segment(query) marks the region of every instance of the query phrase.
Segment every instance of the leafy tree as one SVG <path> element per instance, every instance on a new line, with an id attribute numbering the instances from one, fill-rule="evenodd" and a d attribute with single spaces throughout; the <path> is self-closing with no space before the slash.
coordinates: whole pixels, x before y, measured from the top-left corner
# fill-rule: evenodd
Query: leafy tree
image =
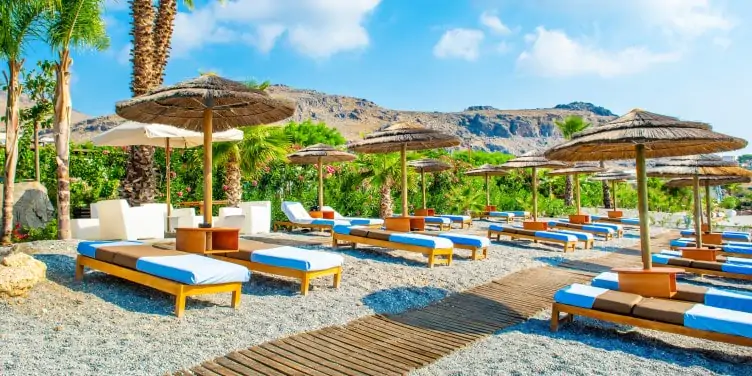
<path id="1" fill-rule="evenodd" d="M 564 138 L 568 140 L 576 133 L 588 128 L 591 124 L 585 121 L 581 116 L 568 116 L 562 121 L 555 121 L 555 123 Z M 573 205 L 573 177 L 568 175 L 565 181 L 565 205 L 569 206 Z"/>
<path id="2" fill-rule="evenodd" d="M 290 136 L 292 144 L 304 147 L 320 143 L 335 146 L 345 144 L 346 140 L 337 129 L 329 127 L 324 122 L 314 123 L 309 119 L 301 123 L 291 122 L 284 127 L 285 132 Z"/>
<path id="3" fill-rule="evenodd" d="M 251 179 L 256 176 L 260 168 L 275 160 L 284 160 L 290 146 L 289 137 L 282 128 L 274 126 L 254 126 L 243 128 L 244 136 L 244 141 L 220 143 L 214 145 L 214 165 L 224 165 L 226 193 L 230 206 L 236 206 L 240 203 L 242 195 L 242 184 L 241 175 Z"/>
<path id="4" fill-rule="evenodd" d="M 54 64 L 56 80 L 54 100 L 54 118 L 53 127 L 56 140 L 58 189 L 57 211 L 58 219 L 58 236 L 62 239 L 70 239 L 70 187 L 69 164 L 70 153 L 69 146 L 72 107 L 70 89 L 70 78 L 73 61 L 70 55 L 72 49 L 89 49 L 104 51 L 110 46 L 103 17 L 103 10 L 104 0 L 58 0 L 52 10 L 45 13 L 45 40 L 58 56 L 58 60 Z"/>
<path id="5" fill-rule="evenodd" d="M 37 61 L 37 69 L 26 73 L 23 78 L 23 91 L 34 104 L 31 107 L 21 110 L 21 115 L 22 119 L 29 121 L 33 124 L 33 140 L 35 181 L 41 182 L 39 139 L 39 131 L 43 128 L 48 128 L 51 124 L 51 117 L 53 113 L 53 105 L 55 82 L 55 69 L 53 61 Z"/>
<path id="6" fill-rule="evenodd" d="M 379 186 L 379 217 L 384 218 L 393 216 L 393 207 L 392 190 L 398 180 L 399 182 L 401 171 L 401 164 L 400 157 L 394 153 L 389 154 L 370 154 L 360 156 L 357 162 L 362 171 L 362 176 L 373 186 Z"/>
<path id="7" fill-rule="evenodd" d="M 752 161 L 752 154 L 743 154 L 745 155 L 740 155 L 738 158 L 738 162 L 742 164 Z"/>
<path id="8" fill-rule="evenodd" d="M 6 128 L 5 163 L 2 222 L 2 236 L 0 242 L 7 244 L 11 243 L 14 183 L 18 158 L 18 149 L 20 129 L 20 110 L 19 101 L 22 91 L 22 86 L 20 80 L 23 67 L 25 50 L 29 43 L 38 36 L 41 29 L 40 18 L 50 4 L 46 1 L 40 0 L 2 0 L 0 4 L 0 59 L 5 60 L 7 64 L 8 70 L 3 72 L 7 89 Z"/>

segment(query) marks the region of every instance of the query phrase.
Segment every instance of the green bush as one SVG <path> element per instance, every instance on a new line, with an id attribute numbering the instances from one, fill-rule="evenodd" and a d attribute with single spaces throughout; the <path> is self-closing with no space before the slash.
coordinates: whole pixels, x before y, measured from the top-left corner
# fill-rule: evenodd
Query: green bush
<path id="1" fill-rule="evenodd" d="M 727 196 L 722 199 L 720 203 L 720 206 L 725 209 L 736 209 L 739 205 L 740 200 L 737 198 L 733 196 Z"/>

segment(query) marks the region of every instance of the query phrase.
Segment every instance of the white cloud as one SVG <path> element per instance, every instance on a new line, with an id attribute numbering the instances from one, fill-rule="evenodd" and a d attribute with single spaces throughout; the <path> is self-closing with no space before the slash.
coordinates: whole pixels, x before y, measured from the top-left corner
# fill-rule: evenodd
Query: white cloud
<path id="1" fill-rule="evenodd" d="M 434 47 L 433 52 L 436 57 L 443 58 L 458 58 L 470 61 L 474 61 L 478 58 L 480 45 L 484 38 L 484 33 L 479 30 L 472 29 L 455 28 L 446 31 Z"/>
<path id="2" fill-rule="evenodd" d="M 205 7 L 189 13 L 179 13 L 176 18 L 173 45 L 176 55 L 182 55 L 210 44 L 242 42 L 250 44 L 265 53 L 269 51 L 284 37 L 296 52 L 315 58 L 325 58 L 337 53 L 367 47 L 370 41 L 368 33 L 364 26 L 366 18 L 378 5 L 381 0 L 235 0 L 221 4 L 215 1 Z"/>
<path id="3" fill-rule="evenodd" d="M 643 15 L 650 21 L 660 26 L 667 32 L 675 36 L 693 38 L 714 32 L 726 32 L 732 29 L 735 25 L 733 20 L 715 5 L 708 0 L 640 0 L 638 4 Z"/>
<path id="4" fill-rule="evenodd" d="M 729 38 L 723 37 L 717 37 L 713 38 L 713 44 L 714 44 L 725 50 L 726 49 L 731 46 L 732 42 Z"/>
<path id="5" fill-rule="evenodd" d="M 125 45 L 117 52 L 116 58 L 117 62 L 122 65 L 126 65 L 130 63 L 132 45 L 133 44 L 129 43 Z"/>
<path id="6" fill-rule="evenodd" d="M 507 35 L 511 33 L 510 28 L 503 24 L 499 17 L 494 14 L 490 12 L 483 12 L 480 17 L 480 23 L 495 33 L 503 35 Z"/>
<path id="7" fill-rule="evenodd" d="M 631 47 L 616 51 L 608 51 L 584 44 L 572 39 L 562 31 L 556 30 L 547 30 L 543 27 L 538 27 L 535 33 L 525 37 L 531 44 L 528 49 L 519 55 L 517 63 L 520 68 L 542 76 L 555 77 L 563 77 L 594 74 L 603 77 L 611 77 L 637 73 L 645 70 L 653 65 L 675 61 L 680 58 L 680 53 L 655 53 L 643 47 Z"/>
<path id="8" fill-rule="evenodd" d="M 501 54 L 505 54 L 511 51 L 512 47 L 513 46 L 505 41 L 502 41 L 496 45 L 496 51 Z"/>

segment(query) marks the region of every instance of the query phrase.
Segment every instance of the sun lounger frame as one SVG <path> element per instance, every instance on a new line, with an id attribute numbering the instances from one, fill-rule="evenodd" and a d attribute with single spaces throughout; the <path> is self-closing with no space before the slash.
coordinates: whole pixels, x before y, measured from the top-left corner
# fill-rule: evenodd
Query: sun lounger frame
<path id="1" fill-rule="evenodd" d="M 478 219 L 484 220 L 483 219 L 491 221 L 492 217 L 493 218 L 495 222 L 496 219 L 500 219 L 502 220 L 506 223 L 513 223 L 515 218 L 519 218 L 518 217 L 512 216 L 503 217 L 495 216 L 490 216 L 490 212 L 480 212 Z"/>
<path id="2" fill-rule="evenodd" d="M 619 230 L 614 232 L 613 234 L 608 232 L 604 233 L 602 232 L 598 232 L 594 230 L 588 230 L 576 227 L 569 227 L 558 223 L 552 228 L 557 228 L 563 230 L 575 231 L 580 232 L 590 233 L 594 235 L 594 236 L 598 236 L 603 237 L 605 241 L 612 240 L 615 236 L 620 238 L 623 237 L 623 230 Z"/>
<path id="3" fill-rule="evenodd" d="M 95 270 L 170 294 L 176 296 L 175 310 L 174 312 L 177 317 L 182 317 L 185 307 L 186 297 L 191 296 L 205 294 L 212 294 L 226 292 L 232 292 L 232 298 L 231 306 L 236 309 L 239 307 L 241 290 L 242 286 L 241 282 L 237 282 L 218 284 L 196 285 L 189 285 L 158 277 L 145 273 L 98 260 L 82 255 L 78 255 L 76 260 L 75 279 L 79 281 L 83 279 L 85 267 Z"/>
<path id="4" fill-rule="evenodd" d="M 716 252 L 717 250 L 717 255 L 726 256 L 736 257 L 741 258 L 752 258 L 752 254 L 729 252 L 722 250 L 724 245 L 712 245 L 713 247 L 717 247 Z M 692 246 L 670 246 L 669 248 L 672 250 L 679 250 L 682 248 L 692 248 Z M 703 244 L 703 249 L 707 246 L 712 246 L 708 244 Z"/>
<path id="5" fill-rule="evenodd" d="M 294 231 L 295 228 L 300 228 L 305 229 L 316 230 L 330 233 L 330 237 L 333 232 L 333 226 L 324 224 L 307 224 L 299 223 L 288 221 L 273 221 L 273 231 L 277 231 L 282 228 L 286 229 L 289 231 Z M 379 224 L 371 224 L 369 225 L 362 225 L 362 227 L 379 228 L 383 225 Z"/>
<path id="6" fill-rule="evenodd" d="M 570 322 L 574 320 L 575 315 L 578 315 L 604 321 L 638 327 L 688 336 L 692 337 L 745 346 L 752 346 L 752 339 L 744 337 L 690 328 L 684 326 L 645 319 L 579 307 L 558 303 L 553 303 L 550 324 L 550 329 L 553 333 L 557 331 L 561 323 Z M 564 312 L 564 316 L 560 315 Z"/>
<path id="7" fill-rule="evenodd" d="M 752 280 L 752 275 L 750 275 L 720 271 L 705 269 L 700 269 L 696 268 L 673 265 L 666 265 L 672 267 L 683 269 L 686 273 L 692 273 L 700 275 L 710 275 L 722 277 L 727 278 L 747 280 Z"/>
<path id="8" fill-rule="evenodd" d="M 451 228 L 451 224 L 458 224 L 460 225 L 460 229 L 464 229 L 466 225 L 468 227 L 466 228 L 471 228 L 473 223 L 472 218 L 463 219 L 457 220 L 450 218 L 449 218 L 451 222 L 450 223 L 450 230 Z M 449 217 L 444 217 L 447 218 Z"/>
<path id="9" fill-rule="evenodd" d="M 276 266 L 234 258 L 227 257 L 215 254 L 210 256 L 222 261 L 233 263 L 244 266 L 252 271 L 257 272 L 294 278 L 299 279 L 301 284 L 300 293 L 304 296 L 308 294 L 311 279 L 319 277 L 329 276 L 333 276 L 333 288 L 339 288 L 341 281 L 342 271 L 342 267 L 338 266 L 322 270 L 306 271 Z"/>
<path id="10" fill-rule="evenodd" d="M 623 222 L 622 223 L 622 219 L 614 218 L 610 218 L 602 217 L 604 218 L 594 219 L 591 220 L 592 224 L 596 224 L 596 226 L 598 222 L 600 222 L 612 224 L 617 224 L 621 225 L 625 227 L 635 228 L 639 228 L 639 224 L 631 224 Z"/>
<path id="11" fill-rule="evenodd" d="M 389 249 L 421 253 L 428 257 L 427 267 L 432 268 L 436 264 L 447 265 L 451 265 L 453 254 L 453 248 L 434 248 L 412 245 L 401 243 L 357 236 L 334 233 L 332 237 L 332 248 L 338 248 L 341 242 L 345 242 L 354 249 L 357 247 L 357 244 L 364 244 L 381 247 Z M 438 257 L 445 256 L 442 258 Z"/>
<path id="12" fill-rule="evenodd" d="M 489 229 L 488 232 L 488 236 L 491 240 L 495 235 L 496 241 L 500 241 L 500 235 L 509 236 L 511 240 L 520 239 L 526 239 L 531 240 L 535 243 L 539 242 L 550 243 L 555 243 L 563 245 L 563 252 L 574 251 L 576 250 L 576 245 L 579 241 L 567 241 L 547 238 L 543 238 L 524 234 L 519 234 L 502 231 L 498 231 Z"/>

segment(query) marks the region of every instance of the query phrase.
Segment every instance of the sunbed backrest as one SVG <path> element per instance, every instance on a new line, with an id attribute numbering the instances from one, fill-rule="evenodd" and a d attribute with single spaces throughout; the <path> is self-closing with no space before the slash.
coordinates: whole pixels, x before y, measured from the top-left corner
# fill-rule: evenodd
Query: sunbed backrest
<path id="1" fill-rule="evenodd" d="M 281 208 L 282 210 L 290 221 L 297 221 L 301 220 L 312 219 L 301 203 L 297 202 L 292 202 L 286 201 L 282 203 Z"/>

